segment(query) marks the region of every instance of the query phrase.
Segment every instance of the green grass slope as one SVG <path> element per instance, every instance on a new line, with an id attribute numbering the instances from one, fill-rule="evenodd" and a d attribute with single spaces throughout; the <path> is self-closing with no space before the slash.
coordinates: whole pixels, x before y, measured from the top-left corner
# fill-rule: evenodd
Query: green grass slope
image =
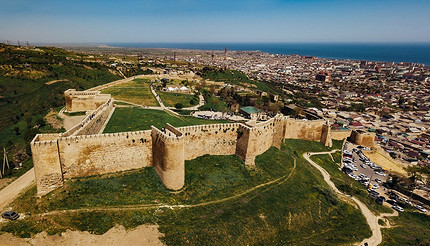
<path id="1" fill-rule="evenodd" d="M 227 123 L 230 121 L 220 120 L 209 120 L 201 119 L 189 116 L 179 116 L 173 115 L 161 110 L 145 109 L 137 107 L 132 108 L 117 108 L 112 116 L 105 129 L 103 133 L 111 133 L 118 132 L 131 131 L 146 130 L 151 129 L 151 125 L 152 125 L 160 129 L 160 128 L 165 127 L 166 123 L 170 123 L 172 125 L 176 127 L 195 125 L 208 124 Z"/>
<path id="2" fill-rule="evenodd" d="M 391 228 L 386 228 L 382 229 L 383 241 L 380 246 L 405 245 L 430 245 L 430 216 L 417 212 L 410 212 L 406 212 L 400 213 L 398 217 L 389 217 Z"/>
<path id="3" fill-rule="evenodd" d="M 164 235 L 162 241 L 168 245 L 333 245 L 341 245 L 354 243 L 370 235 L 370 230 L 361 212 L 350 205 L 338 199 L 334 193 L 324 182 L 320 173 L 301 157 L 304 151 L 328 150 L 321 143 L 298 140 L 287 140 L 280 150 L 272 148 L 256 158 L 256 169 L 250 170 L 245 168 L 243 162 L 235 156 L 203 156 L 186 162 L 186 187 L 180 192 L 171 193 L 162 186 L 154 171 L 149 168 L 119 175 L 69 180 L 64 187 L 36 201 L 34 188 L 29 190 L 11 205 L 18 211 L 26 211 L 33 215 L 21 221 L 5 223 L 0 230 L 25 237 L 44 230 L 51 234 L 69 229 L 84 230 L 99 234 L 105 232 L 114 226 L 120 224 L 130 228 L 147 223 L 159 224 L 159 229 Z M 42 217 L 36 216 L 35 213 L 60 209 L 103 207 L 107 205 L 118 208 L 107 211 L 97 211 L 81 210 L 65 214 L 53 214 Z M 144 204 L 186 204 L 194 206 L 186 208 L 144 208 Z M 127 205 L 127 209 L 119 209 L 119 205 Z M 138 204 L 138 208 L 130 209 Z"/>
<path id="4" fill-rule="evenodd" d="M 331 159 L 329 155 L 319 155 L 311 156 L 311 159 L 326 170 L 330 175 L 333 182 L 340 191 L 345 193 L 356 197 L 362 201 L 372 212 L 376 214 L 383 213 L 390 213 L 394 211 L 392 209 L 385 206 L 382 206 L 376 203 L 374 198 L 371 198 L 366 190 L 366 188 L 357 181 L 354 180 L 344 173 L 339 169 L 341 153 L 340 152 L 333 154 L 336 162 Z"/>

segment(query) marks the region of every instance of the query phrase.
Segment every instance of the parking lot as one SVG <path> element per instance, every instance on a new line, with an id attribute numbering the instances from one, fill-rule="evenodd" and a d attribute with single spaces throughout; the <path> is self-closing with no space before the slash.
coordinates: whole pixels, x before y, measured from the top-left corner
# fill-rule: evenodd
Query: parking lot
<path id="1" fill-rule="evenodd" d="M 388 175 L 381 167 L 372 162 L 363 154 L 362 149 L 366 150 L 362 146 L 358 146 L 348 142 L 346 142 L 342 155 L 342 171 L 348 174 L 351 178 L 356 180 L 365 186 L 368 190 L 370 196 L 376 199 L 377 202 L 381 204 L 387 200 L 393 207 L 393 208 L 399 211 L 404 211 L 398 204 L 408 204 L 413 206 L 422 212 L 430 213 L 426 209 L 410 201 L 404 196 L 396 192 L 392 192 L 382 185 L 387 181 Z"/>

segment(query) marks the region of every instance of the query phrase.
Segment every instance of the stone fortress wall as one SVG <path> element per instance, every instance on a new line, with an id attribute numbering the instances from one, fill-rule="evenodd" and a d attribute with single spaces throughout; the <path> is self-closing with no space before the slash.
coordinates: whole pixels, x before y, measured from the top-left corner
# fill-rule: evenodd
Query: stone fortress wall
<path id="1" fill-rule="evenodd" d="M 103 94 L 99 91 L 77 91 L 74 89 L 70 89 L 64 92 L 66 106 L 66 112 L 78 112 L 82 111 L 95 110 L 99 108 L 103 104 L 111 98 L 111 94 Z"/>
<path id="2" fill-rule="evenodd" d="M 38 193 L 38 197 L 62 186 L 65 179 L 95 175 L 141 168 L 149 166 L 153 167 L 166 187 L 173 190 L 177 190 L 183 187 L 185 179 L 185 160 L 190 160 L 206 154 L 215 155 L 238 155 L 248 167 L 253 167 L 255 158 L 273 146 L 279 148 L 284 139 L 289 138 L 312 140 L 321 142 L 328 146 L 332 145 L 330 127 L 325 120 L 300 120 L 292 119 L 286 116 L 278 115 L 266 121 L 251 125 L 240 123 L 217 124 L 182 127 L 175 128 L 168 123 L 165 128 L 159 129 L 153 126 L 151 130 L 103 134 L 97 134 L 113 107 L 109 97 L 97 109 L 93 117 L 86 122 L 79 125 L 73 132 L 65 134 L 37 134 L 31 143 Z"/>

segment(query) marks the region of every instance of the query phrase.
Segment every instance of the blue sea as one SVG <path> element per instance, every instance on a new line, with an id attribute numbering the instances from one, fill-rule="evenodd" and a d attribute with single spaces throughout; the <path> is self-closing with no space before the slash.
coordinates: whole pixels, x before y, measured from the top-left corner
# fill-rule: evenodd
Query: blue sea
<path id="1" fill-rule="evenodd" d="M 226 46 L 228 50 L 249 51 L 253 51 L 257 50 L 274 54 L 283 54 L 288 55 L 293 54 L 335 59 L 349 59 L 375 61 L 400 62 L 404 62 L 423 63 L 430 67 L 430 43 L 107 43 L 106 45 L 117 47 L 155 48 L 197 49 L 206 50 L 223 50 Z"/>

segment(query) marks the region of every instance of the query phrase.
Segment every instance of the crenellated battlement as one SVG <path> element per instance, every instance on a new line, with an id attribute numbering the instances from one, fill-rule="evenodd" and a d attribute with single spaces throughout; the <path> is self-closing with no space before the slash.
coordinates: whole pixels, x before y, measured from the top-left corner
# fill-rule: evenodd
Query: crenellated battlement
<path id="1" fill-rule="evenodd" d="M 159 129 L 153 126 L 148 130 L 99 134 L 102 125 L 106 120 L 113 109 L 113 104 L 109 95 L 100 94 L 100 91 L 82 92 L 70 90 L 65 92 L 66 100 L 79 100 L 77 96 L 96 101 L 102 101 L 78 124 L 63 134 L 37 134 L 31 142 L 39 197 L 63 185 L 64 179 L 122 171 L 150 166 L 154 168 L 163 183 L 167 188 L 175 190 L 182 188 L 185 181 L 185 160 L 190 160 L 203 155 L 230 155 L 235 154 L 241 158 L 247 166 L 254 166 L 255 157 L 263 153 L 273 146 L 279 148 L 286 137 L 319 141 L 327 145 L 331 145 L 331 131 L 325 120 L 305 120 L 293 119 L 279 114 L 265 122 L 233 123 L 225 123 L 179 127 L 175 127 L 168 122 L 164 128 Z M 85 111 L 92 106 L 83 104 Z"/>

